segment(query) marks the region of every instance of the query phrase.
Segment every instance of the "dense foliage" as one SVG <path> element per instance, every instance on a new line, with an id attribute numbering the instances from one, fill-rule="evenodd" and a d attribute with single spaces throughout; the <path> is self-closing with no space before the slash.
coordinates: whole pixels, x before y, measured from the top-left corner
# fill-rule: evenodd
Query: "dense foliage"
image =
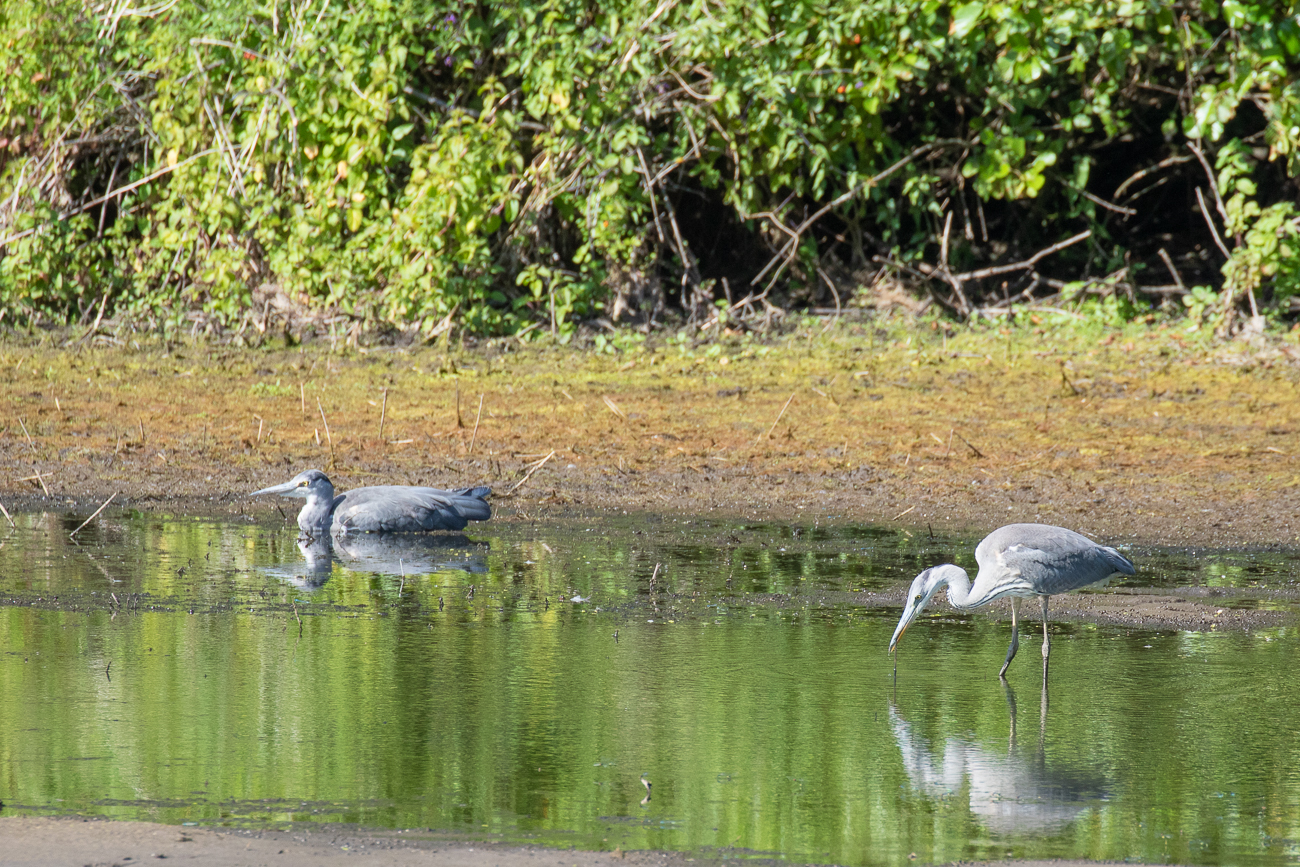
<path id="1" fill-rule="evenodd" d="M 0 304 L 19 318 L 89 319 L 109 311 L 264 329 L 278 314 L 437 334 L 452 328 L 502 334 L 541 325 L 564 335 L 581 321 L 634 315 L 652 321 L 668 307 L 700 322 L 772 314 L 792 305 L 841 305 L 887 276 L 913 285 L 959 316 L 1050 296 L 1091 300 L 1113 316 L 1133 316 L 1159 304 L 1229 328 L 1240 312 L 1286 315 L 1299 295 L 1300 23 L 1290 5 L 1264 0 L 1023 0 L 1019 2 L 760 0 L 751 3 L 522 0 L 487 3 L 392 0 L 178 3 L 141 7 L 62 0 L 9 0 L 0 12 Z"/>

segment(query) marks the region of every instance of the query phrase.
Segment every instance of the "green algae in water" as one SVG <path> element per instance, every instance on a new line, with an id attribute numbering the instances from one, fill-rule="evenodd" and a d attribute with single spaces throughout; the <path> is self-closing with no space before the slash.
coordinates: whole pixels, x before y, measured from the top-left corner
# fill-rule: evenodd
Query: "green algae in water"
<path id="1" fill-rule="evenodd" d="M 885 648 L 899 612 L 869 595 L 897 591 L 926 565 L 968 556 L 975 542 L 863 528 L 797 528 L 640 516 L 591 525 L 497 523 L 467 537 L 436 537 L 404 547 L 337 550 L 312 563 L 283 528 L 125 513 L 90 526 L 70 543 L 71 515 L 24 515 L 0 548 L 0 787 L 5 814 L 88 814 L 162 821 L 258 825 L 309 822 L 433 828 L 492 838 L 599 849 L 656 847 L 705 853 L 855 864 L 1018 857 L 1276 864 L 1293 862 L 1300 819 L 1300 729 L 1290 724 L 1300 700 L 1294 630 L 1217 634 L 1054 624 L 1053 666 L 1045 695 L 1031 636 L 1004 687 L 995 675 L 1009 639 L 1005 622 L 943 612 L 908 632 L 895 684 Z M 1293 552 L 1138 552 L 1138 565 L 1163 564 L 1125 586 L 1176 573 L 1178 584 L 1212 586 L 1221 576 L 1284 577 Z"/>

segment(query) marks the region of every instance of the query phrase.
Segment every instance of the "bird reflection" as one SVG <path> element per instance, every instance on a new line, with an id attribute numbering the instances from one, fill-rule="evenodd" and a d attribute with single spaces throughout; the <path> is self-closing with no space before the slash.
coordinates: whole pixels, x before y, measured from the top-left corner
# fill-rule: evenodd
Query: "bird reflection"
<path id="1" fill-rule="evenodd" d="M 948 737 L 937 756 L 928 740 L 914 731 L 891 703 L 889 710 L 890 721 L 912 789 L 929 798 L 948 799 L 967 791 L 970 811 L 993 834 L 1057 832 L 1105 796 L 1106 781 L 1099 776 L 1079 769 L 1048 763 L 1044 750 L 1048 697 L 1046 681 L 1041 694 L 1039 729 L 1036 749 L 1026 750 L 1017 747 L 1017 710 L 1015 692 L 1009 684 L 1003 684 L 1010 717 L 1009 745 L 1004 753 L 966 738 Z"/>
<path id="2" fill-rule="evenodd" d="M 303 563 L 286 565 L 269 571 L 292 584 L 310 590 L 318 589 L 328 581 L 336 563 L 349 571 L 365 572 L 409 578 L 413 576 L 448 570 L 457 570 L 476 574 L 487 572 L 486 545 L 474 542 L 464 536 L 366 535 L 332 538 L 327 534 L 313 539 L 299 539 L 297 546 L 303 557 Z"/>
<path id="3" fill-rule="evenodd" d="M 408 576 L 448 570 L 455 570 L 478 574 L 488 572 L 486 557 L 488 546 L 484 543 L 477 543 L 462 535 L 445 536 L 360 534 L 336 537 L 333 541 L 335 555 L 347 569 L 399 576 Z"/>

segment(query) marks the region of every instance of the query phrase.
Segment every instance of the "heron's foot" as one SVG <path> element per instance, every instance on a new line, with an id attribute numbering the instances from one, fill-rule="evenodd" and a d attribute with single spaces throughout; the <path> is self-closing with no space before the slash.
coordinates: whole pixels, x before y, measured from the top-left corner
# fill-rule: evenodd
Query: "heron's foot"
<path id="1" fill-rule="evenodd" d="M 999 672 L 998 677 L 1003 680 L 1005 680 L 1005 674 L 1015 655 L 1015 648 L 1013 647 L 1008 654 L 1004 663 Z"/>
<path id="2" fill-rule="evenodd" d="M 1013 634 L 1013 640 L 1010 646 L 1004 663 L 999 672 L 999 678 L 1004 679 L 1006 671 L 1007 671 L 1018 650 L 1018 635 Z"/>

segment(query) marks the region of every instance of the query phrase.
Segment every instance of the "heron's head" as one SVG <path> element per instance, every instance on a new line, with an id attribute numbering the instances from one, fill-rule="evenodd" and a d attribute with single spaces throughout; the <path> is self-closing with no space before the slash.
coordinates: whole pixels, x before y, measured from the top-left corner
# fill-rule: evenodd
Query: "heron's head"
<path id="1" fill-rule="evenodd" d="M 948 564 L 927 569 L 919 574 L 913 581 L 909 590 L 902 615 L 889 644 L 889 653 L 894 652 L 902 636 L 908 627 L 940 589 L 948 584 L 958 572 L 965 574 L 961 568 Z"/>
<path id="2" fill-rule="evenodd" d="M 251 495 L 279 494 L 288 497 L 301 498 L 305 499 L 315 495 L 327 498 L 333 498 L 333 487 L 327 476 L 322 472 L 316 469 L 310 469 L 299 474 L 287 482 L 255 491 Z"/>

